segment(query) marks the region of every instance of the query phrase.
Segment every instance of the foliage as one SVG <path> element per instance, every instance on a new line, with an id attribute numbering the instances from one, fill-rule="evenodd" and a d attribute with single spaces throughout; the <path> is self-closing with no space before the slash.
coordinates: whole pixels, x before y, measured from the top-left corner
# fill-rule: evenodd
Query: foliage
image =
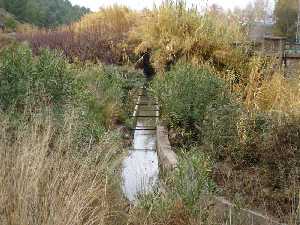
<path id="1" fill-rule="evenodd" d="M 55 0 L 2 0 L 0 3 L 0 8 L 4 8 L 6 10 L 10 13 L 16 16 L 17 19 L 21 22 L 25 22 L 40 26 L 44 26 L 49 27 L 56 26 L 64 24 L 69 24 L 74 21 L 78 20 L 85 14 L 89 12 L 89 9 L 82 7 L 74 6 L 67 0 L 66 1 L 62 0 L 57 1 Z"/>
<path id="2" fill-rule="evenodd" d="M 252 2 L 249 2 L 245 8 L 243 9 L 236 7 L 234 10 L 233 14 L 239 18 L 239 21 L 246 25 L 250 26 L 257 21 L 264 21 L 266 20 L 269 13 L 268 10 L 269 12 L 270 2 L 267 0 L 256 0 Z"/>
<path id="3" fill-rule="evenodd" d="M 200 199 L 203 194 L 213 192 L 214 188 L 214 185 L 210 177 L 211 173 L 212 164 L 209 158 L 203 153 L 199 152 L 197 148 L 194 147 L 184 154 L 179 163 L 178 169 L 175 172 L 174 181 L 174 191 L 178 196 L 186 207 L 192 212 L 194 213 L 198 211 L 197 207 L 196 207 Z"/>
<path id="4" fill-rule="evenodd" d="M 95 62 L 99 60 L 104 63 L 122 64 L 126 64 L 137 60 L 136 55 L 143 52 L 148 48 L 152 49 L 153 56 L 152 59 L 158 71 L 169 69 L 170 65 L 181 59 L 185 59 L 190 62 L 196 64 L 208 60 L 212 61 L 219 68 L 223 70 L 229 69 L 235 70 L 240 74 L 240 67 L 244 67 L 245 61 L 245 52 L 240 50 L 232 49 L 232 44 L 238 42 L 244 41 L 246 37 L 243 28 L 238 22 L 237 18 L 224 12 L 207 11 L 204 15 L 199 14 L 195 8 L 187 9 L 186 5 L 180 1 L 175 3 L 171 1 L 167 1 L 159 7 L 151 11 L 136 12 L 125 7 L 117 6 L 112 6 L 87 15 L 78 22 L 72 25 L 49 31 L 42 30 L 22 33 L 18 35 L 20 40 L 28 40 L 36 53 L 40 47 L 46 47 L 60 49 L 73 61 L 76 57 L 83 61 L 88 60 Z"/>
<path id="5" fill-rule="evenodd" d="M 212 158 L 217 161 L 226 159 L 229 157 L 235 158 L 235 156 L 239 157 L 240 151 L 238 143 L 239 141 L 239 133 L 237 129 L 237 122 L 241 113 L 241 109 L 240 109 L 238 104 L 231 103 L 226 105 L 218 106 L 210 106 L 207 110 L 203 124 L 202 128 L 203 136 L 203 142 L 206 146 L 210 146 L 204 150 L 208 150 Z"/>
<path id="6" fill-rule="evenodd" d="M 2 113 L 0 115 L 0 125 L 1 129 L 0 138 L 0 208 L 0 220 L 2 224 L 69 224 L 67 223 L 82 225 L 89 223 L 100 224 L 107 223 L 108 219 L 114 217 L 110 213 L 110 209 L 120 202 L 113 201 L 118 183 L 115 172 L 119 164 L 120 150 L 120 139 L 108 132 L 101 140 L 89 148 L 82 148 L 80 155 L 75 147 L 82 144 L 74 134 L 78 133 L 80 128 L 77 114 L 81 112 L 71 109 L 69 113 L 66 113 L 61 125 L 56 121 L 51 113 L 47 115 L 33 114 L 34 119 L 30 121 L 25 121 L 16 129 L 8 116 Z"/>
<path id="7" fill-rule="evenodd" d="M 220 107 L 229 103 L 228 90 L 227 92 L 225 82 L 211 74 L 209 71 L 203 68 L 197 68 L 190 65 L 178 64 L 169 72 L 163 76 L 156 79 L 153 84 L 153 88 L 155 93 L 158 97 L 162 105 L 162 111 L 164 118 L 171 127 L 176 128 L 184 128 L 186 132 L 192 131 L 194 136 L 192 137 L 201 137 L 201 133 L 195 130 L 197 126 L 201 127 L 207 112 L 210 107 Z"/>
<path id="8" fill-rule="evenodd" d="M 185 59 L 189 62 L 199 63 L 203 60 L 213 59 L 215 55 L 216 51 L 225 50 L 226 54 L 230 54 L 230 44 L 244 40 L 244 36 L 241 27 L 235 19 L 222 12 L 208 11 L 202 15 L 198 12 L 196 8 L 192 8 L 188 9 L 183 1 L 165 1 L 162 5 L 150 11 L 145 13 L 142 20 L 139 20 L 138 26 L 131 32 L 131 38 L 139 43 L 136 52 L 143 52 L 145 48 L 149 48 L 153 49 L 153 60 L 157 68 L 161 71 L 165 69 L 165 67 L 181 58 Z"/>
<path id="9" fill-rule="evenodd" d="M 116 35 L 125 35 L 133 27 L 136 22 L 137 18 L 136 19 L 137 13 L 124 6 L 113 5 L 109 7 L 100 9 L 99 11 L 84 16 L 81 20 L 74 24 L 74 29 L 78 32 L 86 32 L 91 30 L 89 29 L 93 29 L 99 32 L 100 36 L 104 35 L 106 39 L 112 38 Z"/>
<path id="10" fill-rule="evenodd" d="M 81 87 L 77 81 L 75 80 L 67 66 L 67 62 L 62 58 L 58 56 L 58 53 L 53 53 L 47 50 L 42 51 L 40 56 L 37 61 L 33 58 L 31 50 L 27 47 L 23 46 L 5 48 L 1 53 L 0 76 L 0 84 L 1 88 L 0 95 L 0 105 L 2 110 L 6 110 L 9 108 L 13 108 L 21 113 L 25 110 L 38 110 L 40 106 L 60 106 L 69 102 L 75 100 L 77 92 L 79 92 Z"/>
<path id="11" fill-rule="evenodd" d="M 16 29 L 18 24 L 16 20 L 12 18 L 9 18 L 5 20 L 5 27 L 9 29 L 15 30 Z"/>
<path id="12" fill-rule="evenodd" d="M 215 192 L 215 185 L 211 178 L 212 166 L 212 160 L 204 153 L 199 151 L 198 147 L 194 147 L 191 149 L 181 149 L 181 153 L 179 159 L 178 166 L 175 170 L 165 174 L 162 178 L 163 187 L 166 188 L 166 192 L 162 193 L 153 193 L 143 196 L 135 208 L 131 211 L 132 215 L 129 221 L 133 224 L 140 224 L 141 218 L 145 219 L 145 224 L 199 224 L 199 221 L 203 221 L 205 213 L 209 213 L 202 203 L 210 195 Z"/>
<path id="13" fill-rule="evenodd" d="M 300 115 L 300 88 L 299 90 L 300 79 L 295 78 L 295 79 L 288 80 L 280 73 L 275 73 L 271 79 L 263 81 L 260 87 L 256 92 L 254 100 L 256 108 L 260 111 L 266 112 L 273 111 L 281 112 L 287 115 L 291 115 L 298 116 Z"/>
<path id="14" fill-rule="evenodd" d="M 0 5 L 0 23 L 3 23 L 5 25 L 5 29 L 9 31 L 15 30 L 17 26 L 18 24 L 19 26 L 19 24 L 15 17 L 3 9 L 2 9 Z"/>
<path id="15" fill-rule="evenodd" d="M 22 41 L 28 40 L 34 52 L 38 54 L 39 48 L 49 48 L 62 50 L 72 63 L 78 59 L 82 61 L 89 61 L 96 62 L 100 61 L 107 64 L 127 64 L 133 57 L 133 47 L 131 43 L 127 41 L 128 31 L 134 26 L 137 14 L 125 7 L 113 6 L 101 10 L 95 13 L 88 14 L 80 20 L 80 21 L 69 26 L 65 26 L 52 30 L 39 29 L 27 30 L 18 34 L 18 39 Z"/>
<path id="16" fill-rule="evenodd" d="M 247 85 L 240 90 L 232 89 L 238 93 L 243 93 L 242 98 L 237 98 L 226 89 L 226 82 L 219 78 L 221 74 L 215 74 L 214 70 L 208 70 L 207 66 L 198 68 L 187 65 L 178 64 L 169 72 L 162 74 L 154 80 L 152 87 L 159 98 L 164 119 L 170 127 L 170 137 L 173 147 L 184 146 L 191 150 L 191 146 L 198 145 L 198 151 L 207 153 L 216 163 L 214 170 L 214 179 L 223 190 L 223 194 L 233 198 L 238 192 L 247 203 L 249 207 L 258 207 L 264 205 L 271 214 L 276 215 L 287 213 L 289 209 L 288 204 L 292 202 L 293 182 L 300 176 L 297 171 L 300 145 L 299 141 L 299 79 L 286 79 L 278 71 L 274 73 L 273 62 L 254 56 L 249 62 L 251 74 L 245 75 L 243 83 Z M 256 179 L 244 179 L 251 173 Z M 194 155 L 189 155 L 190 160 Z M 289 190 L 288 194 L 283 190 Z M 278 206 L 275 211 L 274 205 Z"/>
<path id="17" fill-rule="evenodd" d="M 1 184 L 0 197 L 0 221 L 6 224 L 36 223 L 43 224 L 47 223 L 102 224 L 116 224 L 122 216 L 114 212 L 123 210 L 122 202 L 118 192 L 120 184 L 116 178 L 119 166 L 121 149 L 121 142 L 120 135 L 109 130 L 105 123 L 105 116 L 111 116 L 107 109 L 112 105 L 116 106 L 115 111 L 128 111 L 126 101 L 131 92 L 140 85 L 140 74 L 125 68 L 119 69 L 91 64 L 83 64 L 70 65 L 60 53 L 51 51 L 46 49 L 42 50 L 39 56 L 34 56 L 28 46 L 16 45 L 5 49 L 1 53 L 0 74 L 1 80 L 0 87 L 1 93 L 0 124 L 1 128 L 0 139 Z"/>
<path id="18" fill-rule="evenodd" d="M 82 113 L 79 115 L 80 127 L 77 137 L 81 139 L 80 143 L 91 144 L 99 140 L 107 129 L 127 120 L 131 102 L 128 100 L 130 95 L 140 84 L 142 76 L 138 73 L 124 71 L 110 67 L 98 67 L 94 65 L 78 66 L 73 66 L 68 63 L 61 53 L 56 52 L 52 52 L 46 49 L 42 50 L 38 57 L 34 57 L 31 51 L 28 47 L 22 45 L 18 45 L 4 49 L 1 54 L 0 73 L 0 103 L 1 111 L 12 112 L 17 116 L 25 114 L 30 118 L 32 114 L 44 111 L 46 109 L 54 112 L 58 116 L 57 120 L 62 120 L 63 115 L 71 106 Z"/>
<path id="19" fill-rule="evenodd" d="M 88 106 L 92 115 L 95 119 L 94 124 L 105 124 L 108 128 L 121 122 L 125 122 L 131 112 L 131 110 L 134 106 L 130 95 L 141 86 L 143 82 L 143 76 L 137 72 L 128 70 L 125 68 L 118 68 L 111 66 L 97 67 L 91 64 L 87 64 L 84 69 L 79 75 L 79 76 L 87 85 L 89 92 Z"/>
<path id="20" fill-rule="evenodd" d="M 214 180 L 226 196 L 233 198 L 238 193 L 253 207 L 264 207 L 276 215 L 283 214 L 289 215 L 292 192 L 291 185 L 298 186 L 299 142 L 299 79 L 287 79 L 278 68 L 278 64 L 275 60 L 256 55 L 246 41 L 245 29 L 239 22 L 237 16 L 214 7 L 201 14 L 194 8 L 188 10 L 183 2 L 165 1 L 160 7 L 140 12 L 135 12 L 123 7 L 114 6 L 86 16 L 73 25 L 50 30 L 30 28 L 18 35 L 19 40 L 28 40 L 34 53 L 27 49 L 8 54 L 5 68 L 1 63 L 1 77 L 5 82 L 1 83 L 0 98 L 7 106 L 5 110 L 9 112 L 9 107 L 22 112 L 29 105 L 35 109 L 41 102 L 46 106 L 57 104 L 58 108 L 67 108 L 72 104 L 78 111 L 78 134 L 74 134 L 82 149 L 88 149 L 103 138 L 107 128 L 113 128 L 125 121 L 133 104 L 130 97 L 141 83 L 140 74 L 127 69 L 104 66 L 99 63 L 112 64 L 128 64 L 136 59 L 135 55 L 151 48 L 153 55 L 152 60 L 160 73 L 152 83 L 151 88 L 160 100 L 163 118 L 170 129 L 170 137 L 173 147 L 182 146 L 187 152 L 173 178 L 171 196 L 148 196 L 144 203 L 148 212 L 139 216 L 137 224 L 141 224 L 141 218 L 152 219 L 154 224 L 189 224 L 190 213 L 197 205 L 200 196 L 207 188 L 204 184 L 210 184 L 210 157 L 215 163 L 213 170 Z M 62 54 L 73 64 L 68 64 L 63 56 L 64 66 L 44 52 L 43 47 L 61 50 Z M 60 81 L 61 71 L 72 80 L 63 81 L 68 89 L 58 89 L 53 83 Z M 277 21 L 290 25 L 292 20 L 285 15 Z M 31 84 L 44 87 L 42 91 L 33 89 Z M 278 1 L 276 11 L 279 6 L 286 2 Z M 278 212 L 274 212 L 274 205 L 278 206 Z M 166 218 L 160 218 L 162 213 L 166 213 Z M 263 16 L 256 14 L 253 18 Z"/>
<path id="21" fill-rule="evenodd" d="M 298 12 L 298 1 L 296 0 L 278 0 L 277 2 L 276 0 L 275 12 L 274 12 L 276 19 L 276 26 L 277 32 L 281 33 L 280 34 L 288 36 L 288 37 L 293 39 L 295 38 L 296 28 L 296 24 Z"/>

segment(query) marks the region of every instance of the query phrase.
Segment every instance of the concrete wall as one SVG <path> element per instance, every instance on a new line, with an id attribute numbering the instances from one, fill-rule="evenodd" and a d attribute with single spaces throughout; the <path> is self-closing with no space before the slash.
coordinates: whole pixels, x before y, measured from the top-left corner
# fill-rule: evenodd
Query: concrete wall
<path id="1" fill-rule="evenodd" d="M 157 125 L 157 151 L 159 159 L 159 162 L 162 170 L 165 171 L 172 170 L 176 168 L 178 161 L 177 156 L 174 151 L 172 151 L 168 135 L 168 131 L 165 127 Z"/>
<path id="2" fill-rule="evenodd" d="M 286 77 L 289 78 L 298 78 L 300 73 L 299 74 L 300 70 L 300 59 L 287 59 L 286 62 L 286 68 L 285 66 L 286 73 Z"/>

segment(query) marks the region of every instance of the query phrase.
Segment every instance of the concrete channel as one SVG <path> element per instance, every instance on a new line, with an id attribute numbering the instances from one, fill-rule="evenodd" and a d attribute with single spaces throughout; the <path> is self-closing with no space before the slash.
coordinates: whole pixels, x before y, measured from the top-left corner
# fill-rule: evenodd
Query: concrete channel
<path id="1" fill-rule="evenodd" d="M 157 100 L 149 94 L 145 88 L 141 88 L 140 92 L 133 116 L 135 121 L 134 138 L 132 147 L 129 151 L 128 156 L 124 159 L 123 163 L 122 180 L 123 178 L 122 188 L 123 192 L 128 200 L 131 202 L 135 202 L 140 195 L 150 193 L 158 189 L 159 179 L 159 161 L 157 153 L 157 127 L 159 116 L 159 108 Z"/>
<path id="2" fill-rule="evenodd" d="M 134 137 L 133 144 L 128 155 L 123 161 L 123 165 L 122 178 L 123 178 L 122 189 L 125 196 L 131 203 L 137 203 L 139 196 L 159 190 L 165 189 L 159 179 L 159 171 L 166 172 L 176 169 L 178 162 L 177 156 L 172 149 L 169 141 L 167 129 L 163 126 L 159 125 L 159 106 L 157 101 L 153 96 L 149 95 L 146 89 L 141 89 L 133 116 L 135 120 Z M 224 198 L 217 196 L 206 196 L 204 206 L 206 208 L 205 204 L 210 204 L 210 210 L 219 220 L 224 222 L 223 224 L 234 225 L 238 224 L 253 225 L 287 225 L 278 222 L 274 219 L 267 216 L 262 213 L 246 209 L 239 208 Z"/>

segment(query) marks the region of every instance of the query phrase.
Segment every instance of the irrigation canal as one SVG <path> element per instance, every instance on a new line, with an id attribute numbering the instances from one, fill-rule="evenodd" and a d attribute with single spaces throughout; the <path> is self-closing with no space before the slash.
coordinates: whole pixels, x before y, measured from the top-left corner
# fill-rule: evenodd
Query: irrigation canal
<path id="1" fill-rule="evenodd" d="M 159 117 L 159 110 L 158 101 L 152 96 L 148 92 L 146 88 L 142 88 L 140 91 L 133 115 L 134 119 L 134 138 L 132 147 L 129 152 L 128 156 L 124 159 L 123 164 L 122 178 L 123 178 L 122 188 L 123 192 L 129 201 L 134 202 L 140 195 L 152 192 L 158 187 L 159 177 L 159 172 L 158 157 L 156 149 L 157 141 L 157 125 Z"/>

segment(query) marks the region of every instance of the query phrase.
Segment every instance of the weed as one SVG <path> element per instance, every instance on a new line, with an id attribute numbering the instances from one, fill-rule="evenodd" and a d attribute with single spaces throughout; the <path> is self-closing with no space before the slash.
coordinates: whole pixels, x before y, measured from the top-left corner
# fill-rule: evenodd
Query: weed
<path id="1" fill-rule="evenodd" d="M 88 151 L 84 151 L 79 155 L 74 146 L 78 144 L 74 134 L 78 128 L 78 123 L 75 112 L 66 115 L 61 128 L 56 123 L 51 114 L 46 116 L 34 115 L 35 119 L 29 123 L 24 123 L 12 132 L 8 118 L 1 113 L 0 118 L 1 133 L 0 156 L 1 165 L 0 176 L 1 185 L 0 192 L 0 219 L 3 224 L 10 224 L 14 225 L 21 224 L 103 224 L 107 219 L 113 204 L 107 191 L 112 189 L 117 179 L 111 179 L 118 164 L 119 141 L 110 138 L 108 134 Z"/>

